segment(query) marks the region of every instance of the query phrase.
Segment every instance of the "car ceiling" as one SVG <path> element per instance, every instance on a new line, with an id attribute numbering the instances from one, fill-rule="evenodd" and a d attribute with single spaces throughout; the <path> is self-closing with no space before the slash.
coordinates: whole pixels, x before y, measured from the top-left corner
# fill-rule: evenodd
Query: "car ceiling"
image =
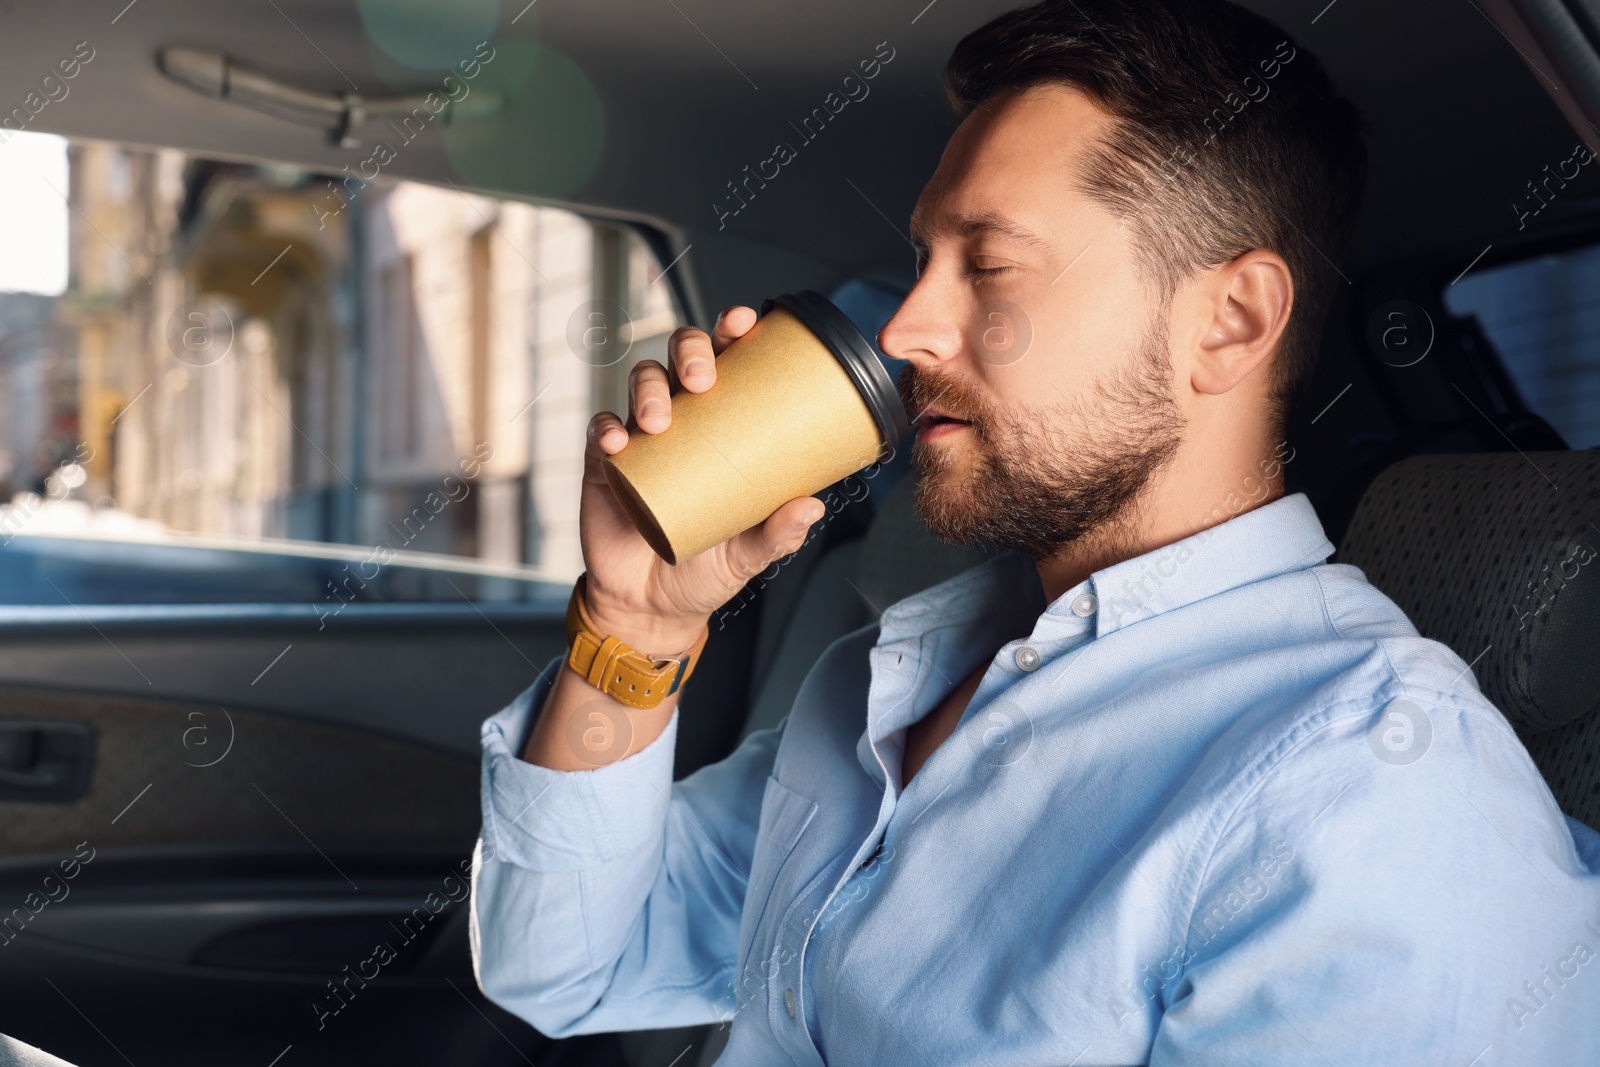
<path id="1" fill-rule="evenodd" d="M 431 131 L 399 149 L 382 174 L 552 202 L 655 222 L 681 247 L 698 242 L 705 257 L 740 246 L 778 246 L 837 275 L 910 279 L 912 258 L 903 234 L 907 216 L 954 123 L 942 99 L 938 74 L 959 37 L 1013 4 L 1008 0 L 778 3 L 768 0 L 511 0 L 479 23 L 493 28 L 497 76 L 517 75 L 506 106 L 493 117 L 455 127 L 452 146 Z M 1359 234 L 1340 264 L 1349 276 L 1396 257 L 1470 255 L 1485 242 L 1516 233 L 1513 203 L 1543 166 L 1568 157 L 1577 138 L 1534 72 L 1474 0 L 1269 0 L 1252 4 L 1321 58 L 1370 119 L 1373 142 L 1371 180 Z M 337 148 L 320 132 L 199 95 L 160 74 L 155 55 L 166 45 L 213 49 L 284 81 L 327 92 L 357 87 L 368 95 L 438 88 L 444 72 L 406 68 L 373 40 L 403 3 L 363 0 L 257 0 L 221 5 L 190 0 L 116 0 L 44 5 L 10 2 L 0 9 L 0 106 L 10 109 L 80 40 L 96 49 L 66 98 L 46 106 L 29 129 L 152 145 L 223 157 L 282 161 L 337 173 L 372 156 L 371 148 Z M 849 104 L 812 143 L 802 144 L 792 128 L 883 42 L 895 51 L 862 100 Z M 781 140 L 797 144 L 798 157 L 719 233 L 714 203 Z M 470 23 L 472 3 L 435 6 Z M 373 122 L 366 141 L 399 141 Z M 602 116 L 597 135 L 586 101 Z"/>

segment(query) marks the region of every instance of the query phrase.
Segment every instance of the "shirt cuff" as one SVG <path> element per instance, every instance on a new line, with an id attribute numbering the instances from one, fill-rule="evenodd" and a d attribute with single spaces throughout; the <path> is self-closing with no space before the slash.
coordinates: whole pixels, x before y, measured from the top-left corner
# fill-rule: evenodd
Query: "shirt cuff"
<path id="1" fill-rule="evenodd" d="M 537 871 L 577 871 L 608 862 L 661 838 L 671 797 L 677 714 L 676 708 L 662 733 L 647 746 L 607 766 L 565 772 L 532 764 L 520 758 L 533 723 L 565 661 L 562 656 L 552 661 L 535 683 L 482 725 L 480 737 L 483 753 L 481 788 L 483 816 L 484 860 L 498 859 Z"/>

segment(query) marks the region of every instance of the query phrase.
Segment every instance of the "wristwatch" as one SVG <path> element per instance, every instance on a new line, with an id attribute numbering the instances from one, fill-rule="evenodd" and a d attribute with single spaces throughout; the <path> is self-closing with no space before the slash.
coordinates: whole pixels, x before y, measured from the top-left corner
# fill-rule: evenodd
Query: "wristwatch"
<path id="1" fill-rule="evenodd" d="M 690 677 L 709 635 L 709 626 L 687 650 L 673 657 L 652 659 L 613 636 L 602 635 L 587 611 L 584 600 L 586 573 L 576 581 L 566 614 L 566 628 L 569 650 L 567 665 L 596 688 L 629 707 L 649 710 L 678 690 Z"/>

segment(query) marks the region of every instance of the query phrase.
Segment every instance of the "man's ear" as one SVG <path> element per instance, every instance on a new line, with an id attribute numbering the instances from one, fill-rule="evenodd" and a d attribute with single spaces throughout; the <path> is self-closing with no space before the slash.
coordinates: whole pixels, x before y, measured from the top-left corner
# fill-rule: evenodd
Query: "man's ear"
<path id="1" fill-rule="evenodd" d="M 1197 392 L 1222 395 L 1235 387 L 1275 352 L 1287 324 L 1293 304 L 1293 281 L 1285 261 L 1274 252 L 1259 249 L 1246 252 L 1211 272 L 1206 303 L 1210 318 L 1193 359 L 1191 383 Z"/>

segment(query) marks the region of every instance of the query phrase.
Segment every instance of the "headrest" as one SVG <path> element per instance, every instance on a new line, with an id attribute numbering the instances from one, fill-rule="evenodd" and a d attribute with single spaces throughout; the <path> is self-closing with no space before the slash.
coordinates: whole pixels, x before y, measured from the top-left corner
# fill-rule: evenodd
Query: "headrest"
<path id="1" fill-rule="evenodd" d="M 1471 665 L 1483 692 L 1525 736 L 1576 722 L 1600 706 L 1600 520 L 1600 450 L 1583 451 L 1412 456 L 1384 470 L 1364 493 L 1334 561 L 1360 567 L 1369 581 L 1402 608 L 1423 636 L 1443 642 Z"/>

